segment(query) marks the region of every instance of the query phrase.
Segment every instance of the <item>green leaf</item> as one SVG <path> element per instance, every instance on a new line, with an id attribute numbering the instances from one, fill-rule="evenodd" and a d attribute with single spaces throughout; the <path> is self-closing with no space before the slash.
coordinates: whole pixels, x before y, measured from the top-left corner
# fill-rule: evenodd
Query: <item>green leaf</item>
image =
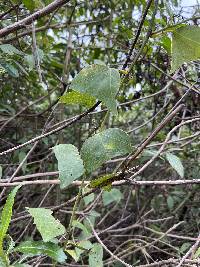
<path id="1" fill-rule="evenodd" d="M 28 10 L 32 11 L 36 8 L 40 8 L 44 6 L 43 5 L 41 1 L 39 0 L 29 1 L 31 0 L 22 0 L 22 1 L 24 5 Z"/>
<path id="2" fill-rule="evenodd" d="M 78 262 L 79 258 L 79 257 L 76 252 L 75 250 L 67 249 L 64 251 L 66 252 L 76 261 L 74 262 Z"/>
<path id="3" fill-rule="evenodd" d="M 167 204 L 169 209 L 172 210 L 174 206 L 174 201 L 173 197 L 169 195 L 167 198 Z"/>
<path id="4" fill-rule="evenodd" d="M 89 266 L 92 267 L 103 267 L 103 249 L 101 245 L 97 243 L 95 243 L 89 254 Z"/>
<path id="5" fill-rule="evenodd" d="M 123 131 L 117 128 L 112 128 L 101 132 L 87 139 L 84 143 L 81 150 L 81 156 L 84 162 L 85 167 L 88 172 L 91 172 L 101 166 L 101 164 L 114 157 L 124 155 L 132 151 L 131 142 L 129 136 Z"/>
<path id="6" fill-rule="evenodd" d="M 70 144 L 61 144 L 54 147 L 53 150 L 57 159 L 58 163 L 59 177 L 61 183 L 60 184 L 60 188 L 64 188 L 71 184 L 71 183 L 82 175 L 83 175 L 84 171 L 84 167 L 83 162 L 76 147 Z"/>
<path id="7" fill-rule="evenodd" d="M 108 109 L 114 113 L 117 113 L 116 102 L 115 98 L 119 88 L 120 84 L 120 76 L 118 70 L 102 65 L 92 65 L 88 67 L 87 67 L 80 71 L 80 72 L 73 80 L 70 87 L 71 89 L 82 93 L 86 93 L 96 98 L 104 103 L 108 108 Z"/>
<path id="8" fill-rule="evenodd" d="M 14 249 L 16 250 L 14 251 L 22 252 L 20 253 L 31 255 L 29 256 L 41 255 L 45 255 L 50 257 L 56 261 L 60 263 L 64 263 L 67 258 L 67 257 L 61 248 L 56 244 L 48 242 L 46 243 L 42 241 L 27 241 L 20 243 L 20 245 Z"/>
<path id="9" fill-rule="evenodd" d="M 95 196 L 94 193 L 92 193 L 88 195 L 83 198 L 84 202 L 86 206 L 93 201 L 94 201 Z M 83 193 L 89 192 L 87 191 L 90 191 L 89 188 L 85 189 L 84 188 Z"/>
<path id="10" fill-rule="evenodd" d="M 79 104 L 86 107 L 90 108 L 91 107 L 96 103 L 96 99 L 88 94 L 84 93 L 82 93 L 75 91 L 71 91 L 73 92 L 68 92 L 68 93 L 60 97 L 60 101 L 61 103 L 70 104 Z"/>
<path id="11" fill-rule="evenodd" d="M 16 186 L 9 195 L 4 206 L 1 216 L 0 233 L 0 249 L 2 249 L 3 245 L 3 241 L 5 237 L 11 220 L 12 214 L 12 210 L 14 202 L 14 199 L 18 190 L 21 186 Z"/>
<path id="12" fill-rule="evenodd" d="M 173 72 L 181 66 L 184 62 L 188 62 L 194 60 L 196 60 L 200 58 L 200 28 L 197 26 L 183 26 L 173 31 L 172 40 L 172 69 L 171 67 L 172 72 Z"/>
<path id="13" fill-rule="evenodd" d="M 8 73 L 10 75 L 15 78 L 19 77 L 19 73 L 17 69 L 11 64 L 7 63 L 6 62 L 3 66 Z"/>
<path id="14" fill-rule="evenodd" d="M 1 49 L 3 53 L 5 53 L 9 55 L 13 55 L 15 54 L 20 55 L 24 55 L 24 53 L 19 50 L 12 45 L 10 44 L 2 44 L 1 46 L 0 44 L 0 49 Z"/>
<path id="15" fill-rule="evenodd" d="M 184 168 L 182 163 L 180 159 L 181 158 L 179 158 L 171 153 L 166 153 L 166 158 L 173 169 L 177 171 L 176 172 L 181 176 L 182 179 L 184 176 Z"/>
<path id="16" fill-rule="evenodd" d="M 15 267 L 31 267 L 31 265 L 26 264 L 22 264 L 18 263 L 13 266 Z"/>
<path id="17" fill-rule="evenodd" d="M 21 186 L 18 186 L 14 188 L 9 195 L 4 206 L 1 216 L 0 233 L 0 262 L 2 265 L 3 267 L 3 264 L 7 264 L 8 262 L 8 260 L 6 255 L 4 252 L 3 245 L 4 239 L 8 230 L 12 215 L 12 210 L 14 202 L 15 197 L 17 192 Z"/>
<path id="18" fill-rule="evenodd" d="M 123 198 L 123 194 L 120 192 L 121 191 L 115 188 L 113 188 L 110 192 L 104 191 L 102 197 L 104 206 L 105 206 L 113 202 L 118 202 Z"/>
<path id="19" fill-rule="evenodd" d="M 78 228 L 82 230 L 86 236 L 90 233 L 86 226 L 83 225 L 83 224 L 76 220 L 73 220 L 72 225 L 74 229 L 75 227 Z"/>
<path id="20" fill-rule="evenodd" d="M 65 227 L 61 224 L 59 220 L 57 220 L 52 216 L 52 212 L 50 209 L 40 208 L 27 208 L 28 211 L 34 219 L 34 223 L 35 223 L 37 228 L 41 235 L 44 242 L 46 242 L 50 241 L 54 238 L 58 236 L 63 235 L 66 231 L 65 232 Z"/>

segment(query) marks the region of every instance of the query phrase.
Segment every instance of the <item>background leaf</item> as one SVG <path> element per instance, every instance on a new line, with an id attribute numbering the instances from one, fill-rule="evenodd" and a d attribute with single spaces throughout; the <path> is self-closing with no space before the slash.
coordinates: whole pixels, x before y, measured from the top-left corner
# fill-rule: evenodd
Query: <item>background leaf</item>
<path id="1" fill-rule="evenodd" d="M 50 241 L 54 238 L 58 236 L 63 235 L 65 232 L 65 227 L 61 224 L 59 220 L 57 220 L 52 216 L 52 212 L 50 209 L 40 208 L 27 208 L 28 211 L 34 219 L 34 223 L 35 223 L 37 228 L 41 235 L 44 242 L 46 242 Z"/>
<path id="2" fill-rule="evenodd" d="M 171 71 L 173 72 L 177 69 L 185 62 L 187 62 L 198 59 L 200 58 L 200 28 L 196 26 L 183 26 L 173 31 L 172 40 L 172 66 Z"/>
<path id="3" fill-rule="evenodd" d="M 166 153 L 166 158 L 170 164 L 173 169 L 177 171 L 176 172 L 181 176 L 182 179 L 184 176 L 184 168 L 182 163 L 180 159 L 181 158 L 179 158 L 171 153 Z"/>
<path id="4" fill-rule="evenodd" d="M 56 261 L 60 263 L 64 263 L 67 258 L 67 257 L 61 248 L 56 244 L 48 242 L 46 243 L 42 241 L 27 241 L 20 243 L 18 247 L 15 248 L 15 251 L 22 252 L 20 253 L 31 255 L 29 256 L 36 255 L 45 255 L 50 257 Z"/>
<path id="5" fill-rule="evenodd" d="M 70 87 L 73 90 L 78 91 L 82 93 L 86 93 L 96 98 L 101 101 L 107 106 L 109 110 L 116 114 L 117 110 L 116 107 L 116 102 L 115 98 L 119 88 L 120 82 L 120 76 L 118 70 L 102 65 L 92 65 L 90 66 L 85 68 L 80 71 L 73 80 Z"/>
<path id="6" fill-rule="evenodd" d="M 105 206 L 113 202 L 118 202 L 123 198 L 123 194 L 121 193 L 119 189 L 113 188 L 110 192 L 106 191 L 104 191 L 102 197 L 104 206 Z"/>
<path id="7" fill-rule="evenodd" d="M 61 144 L 54 147 L 53 150 L 58 161 L 59 178 L 61 183 L 60 182 L 60 187 L 63 188 L 67 187 L 69 185 L 75 180 L 81 176 L 84 172 L 84 168 L 82 159 L 81 159 L 77 148 L 74 146 L 70 144 Z"/>
<path id="8" fill-rule="evenodd" d="M 125 132 L 120 129 L 116 128 L 111 128 L 94 135 L 86 140 L 83 145 L 81 151 L 81 156 L 84 162 L 85 167 L 88 172 L 91 172 L 101 166 L 101 164 L 112 158 L 117 156 L 124 155 L 132 151 L 131 142 L 129 137 Z"/>
<path id="9" fill-rule="evenodd" d="M 95 243 L 89 254 L 89 266 L 92 267 L 103 267 L 103 249 L 101 245 L 97 243 Z"/>

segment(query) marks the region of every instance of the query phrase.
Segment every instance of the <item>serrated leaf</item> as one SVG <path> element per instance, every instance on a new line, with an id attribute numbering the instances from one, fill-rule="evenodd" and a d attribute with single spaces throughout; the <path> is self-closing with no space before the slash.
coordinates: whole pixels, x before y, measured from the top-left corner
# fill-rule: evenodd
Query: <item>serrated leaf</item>
<path id="1" fill-rule="evenodd" d="M 113 188 L 110 192 L 104 191 L 102 197 L 104 206 L 108 205 L 113 202 L 118 202 L 123 198 L 123 194 L 121 193 L 119 189 Z"/>
<path id="2" fill-rule="evenodd" d="M 92 248 L 89 254 L 89 266 L 92 267 L 103 267 L 103 249 L 101 245 L 97 243 L 95 243 Z"/>
<path id="3" fill-rule="evenodd" d="M 37 228 L 41 235 L 44 242 L 46 242 L 50 241 L 54 238 L 58 236 L 62 235 L 66 232 L 65 227 L 61 224 L 59 220 L 55 219 L 52 215 L 53 212 L 49 209 L 41 208 L 27 208 L 28 211 L 34 219 L 34 223 L 35 223 Z"/>
<path id="4" fill-rule="evenodd" d="M 90 95 L 85 93 L 81 93 L 76 91 L 72 91 L 60 97 L 60 102 L 66 104 L 79 104 L 86 107 L 90 108 L 91 107 L 96 103 L 96 99 Z"/>
<path id="5" fill-rule="evenodd" d="M 67 257 L 61 248 L 56 244 L 50 242 L 36 241 L 27 241 L 20 243 L 20 245 L 14 249 L 16 250 L 14 251 L 22 252 L 20 253 L 31 255 L 29 256 L 41 255 L 45 255 L 50 257 L 56 261 L 60 263 L 64 263 L 67 258 Z"/>
<path id="6" fill-rule="evenodd" d="M 16 186 L 9 195 L 2 211 L 1 217 L 0 232 L 0 262 L 2 265 L 8 262 L 8 260 L 3 248 L 3 242 L 5 237 L 8 230 L 12 215 L 12 210 L 14 202 L 15 197 L 17 192 L 21 186 Z"/>
<path id="7" fill-rule="evenodd" d="M 200 58 L 200 28 L 197 26 L 183 26 L 173 31 L 172 40 L 172 66 L 171 71 L 173 72 L 181 66 L 184 62 L 188 62 L 194 60 L 196 60 Z"/>
<path id="8" fill-rule="evenodd" d="M 114 113 L 117 113 L 116 105 L 116 101 L 115 98 L 119 88 L 120 84 L 120 76 L 118 70 L 102 65 L 92 65 L 90 66 L 85 68 L 79 72 L 73 80 L 70 87 L 71 89 L 82 93 L 86 93 L 96 98 L 104 103 L 108 108 L 108 109 Z"/>
<path id="9" fill-rule="evenodd" d="M 80 156 L 77 148 L 74 146 L 70 144 L 61 144 L 54 147 L 53 150 L 57 159 L 58 163 L 59 176 L 60 182 L 60 187 L 63 188 L 67 187 L 69 185 L 75 180 L 81 176 L 84 172 L 84 168 L 83 161 Z"/>
<path id="10" fill-rule="evenodd" d="M 19 190 L 20 186 L 16 186 L 9 195 L 4 206 L 1 216 L 0 233 L 0 247 L 1 249 L 3 245 L 3 241 L 5 237 L 8 230 L 9 225 L 11 220 L 12 214 L 12 210 L 14 202 L 14 199 L 18 190 Z"/>
<path id="11" fill-rule="evenodd" d="M 83 145 L 81 149 L 81 158 L 83 159 L 84 165 L 87 171 L 90 172 L 94 171 L 96 169 L 101 166 L 101 164 L 114 157 L 124 155 L 132 151 L 131 142 L 130 138 L 129 137 L 125 132 L 120 129 L 116 128 L 111 128 L 94 135 L 86 140 Z"/>
<path id="12" fill-rule="evenodd" d="M 19 50 L 12 45 L 10 44 L 2 44 L 0 45 L 0 49 L 1 49 L 3 53 L 5 53 L 9 55 L 13 55 L 15 54 L 20 55 L 24 55 L 24 53 Z"/>
<path id="13" fill-rule="evenodd" d="M 182 163 L 180 159 L 181 158 L 179 158 L 171 153 L 166 153 L 166 158 L 173 169 L 177 171 L 176 172 L 181 176 L 182 179 L 184 176 L 184 168 Z"/>

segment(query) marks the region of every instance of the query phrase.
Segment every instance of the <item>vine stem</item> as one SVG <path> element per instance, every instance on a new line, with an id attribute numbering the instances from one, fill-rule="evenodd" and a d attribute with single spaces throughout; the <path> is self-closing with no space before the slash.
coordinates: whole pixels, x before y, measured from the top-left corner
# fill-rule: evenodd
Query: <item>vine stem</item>
<path id="1" fill-rule="evenodd" d="M 67 235 L 65 243 L 66 244 L 70 236 L 71 232 L 72 224 L 75 218 L 78 205 L 79 202 L 82 196 L 82 191 L 85 184 L 85 174 L 82 179 L 81 186 L 79 187 L 79 191 L 76 197 L 72 212 L 69 224 L 67 230 Z"/>

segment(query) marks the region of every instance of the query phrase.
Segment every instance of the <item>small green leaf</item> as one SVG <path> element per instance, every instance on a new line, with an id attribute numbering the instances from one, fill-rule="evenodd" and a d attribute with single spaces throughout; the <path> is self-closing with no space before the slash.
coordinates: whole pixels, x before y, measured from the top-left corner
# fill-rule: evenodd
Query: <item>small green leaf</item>
<path id="1" fill-rule="evenodd" d="M 112 188 L 110 192 L 104 191 L 102 197 L 104 206 L 105 206 L 113 202 L 118 202 L 123 198 L 123 194 L 120 192 L 121 191 L 115 188 Z"/>
<path id="2" fill-rule="evenodd" d="M 94 197 L 95 197 L 94 193 L 92 193 L 88 195 L 83 198 L 84 202 L 86 206 L 93 201 L 94 201 Z M 84 188 L 83 193 L 89 192 L 87 191 L 90 191 L 89 188 L 85 189 Z"/>
<path id="3" fill-rule="evenodd" d="M 169 195 L 167 198 L 167 204 L 169 209 L 172 210 L 174 206 L 174 201 L 173 197 Z"/>
<path id="4" fill-rule="evenodd" d="M 76 228 L 74 227 L 81 229 L 87 237 L 87 234 L 88 236 L 89 232 L 87 228 L 85 228 L 87 227 L 83 225 L 83 224 L 76 220 L 75 219 L 72 223 L 73 228 Z"/>
<path id="5" fill-rule="evenodd" d="M 84 167 L 82 159 L 81 159 L 77 148 L 74 146 L 70 144 L 61 144 L 54 147 L 53 150 L 58 161 L 59 178 L 61 183 L 59 187 L 64 188 L 71 184 L 71 183 L 82 175 L 83 175 L 84 171 Z"/>
<path id="6" fill-rule="evenodd" d="M 176 156 L 171 153 L 166 153 L 166 158 L 170 164 L 173 169 L 177 171 L 176 172 L 181 176 L 182 179 L 184 176 L 184 168 L 182 163 L 180 159 Z"/>
<path id="7" fill-rule="evenodd" d="M 173 30 L 172 41 L 172 69 L 171 67 L 172 72 L 173 72 L 181 66 L 184 62 L 188 62 L 194 60 L 196 60 L 200 58 L 200 28 L 197 26 L 183 26 L 181 27 L 180 27 L 174 31 Z"/>
<path id="8" fill-rule="evenodd" d="M 60 97 L 60 101 L 61 103 L 70 104 L 79 104 L 86 107 L 90 108 L 91 107 L 96 103 L 96 99 L 88 94 L 84 93 L 82 93 L 75 91 L 71 91 L 73 92 L 68 92 L 68 93 Z"/>
<path id="9" fill-rule="evenodd" d="M 103 249 L 101 245 L 97 243 L 95 243 L 92 248 L 89 254 L 89 266 L 92 267 L 103 267 Z"/>
<path id="10" fill-rule="evenodd" d="M 120 78 L 119 71 L 115 69 L 102 65 L 92 65 L 88 67 L 87 67 L 80 71 L 80 72 L 73 80 L 71 84 L 70 89 L 74 90 L 79 92 L 88 94 L 96 98 L 104 103 L 108 108 L 108 109 L 114 113 L 117 113 L 116 104 L 116 100 L 115 100 L 117 92 L 118 92 L 120 84 Z"/>
<path id="11" fill-rule="evenodd" d="M 79 257 L 76 252 L 77 251 L 73 250 L 69 249 L 71 250 L 67 249 L 64 251 L 66 252 L 76 261 L 74 262 L 78 262 L 79 258 Z"/>
<path id="12" fill-rule="evenodd" d="M 48 242 L 46 243 L 42 241 L 27 241 L 20 243 L 20 245 L 14 249 L 16 250 L 14 251 L 22 252 L 20 253 L 31 255 L 29 256 L 41 255 L 45 255 L 50 257 L 56 261 L 60 263 L 64 263 L 67 258 L 67 257 L 61 248 L 56 244 Z"/>
<path id="13" fill-rule="evenodd" d="M 12 214 L 12 210 L 14 202 L 15 197 L 17 192 L 21 186 L 16 186 L 9 195 L 4 206 L 1 216 L 0 233 L 0 249 L 2 249 L 3 245 L 3 241 L 5 237 L 8 230 L 9 225 L 11 220 Z"/>
<path id="14" fill-rule="evenodd" d="M 88 172 L 91 172 L 101 166 L 101 164 L 114 157 L 124 155 L 132 151 L 131 142 L 129 136 L 123 131 L 117 128 L 111 128 L 94 135 L 86 140 L 83 145 L 81 149 L 81 156 L 83 160 L 85 167 Z"/>
<path id="15" fill-rule="evenodd" d="M 22 264 L 18 263 L 13 266 L 15 267 L 31 267 L 31 265 L 26 264 Z"/>
<path id="16" fill-rule="evenodd" d="M 46 242 L 50 241 L 54 238 L 58 236 L 62 235 L 66 232 L 65 227 L 61 224 L 59 220 L 57 220 L 52 216 L 52 212 L 50 209 L 40 208 L 27 208 L 28 211 L 34 219 L 34 223 L 35 223 L 37 228 L 41 235 L 44 242 Z"/>

